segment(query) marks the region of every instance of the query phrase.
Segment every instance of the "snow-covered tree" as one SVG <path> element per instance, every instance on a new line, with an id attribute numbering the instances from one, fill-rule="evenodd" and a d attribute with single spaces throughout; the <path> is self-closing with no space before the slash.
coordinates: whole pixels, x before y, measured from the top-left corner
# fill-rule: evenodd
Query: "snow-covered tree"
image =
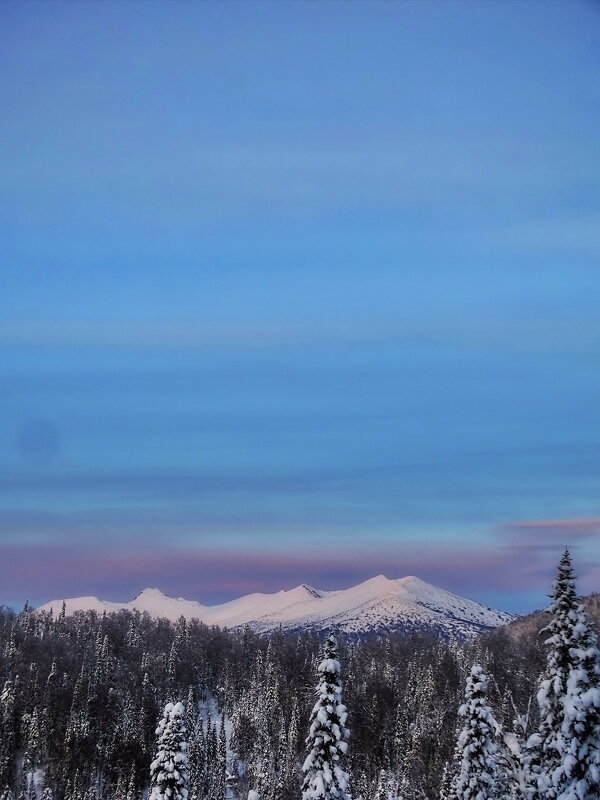
<path id="1" fill-rule="evenodd" d="M 126 800 L 136 800 L 137 796 L 136 781 L 136 775 L 135 764 L 132 764 L 129 777 L 128 785 L 127 789 Z"/>
<path id="2" fill-rule="evenodd" d="M 472 668 L 466 684 L 465 701 L 459 710 L 459 716 L 465 721 L 457 745 L 460 756 L 459 768 L 454 787 L 454 794 L 457 800 L 489 800 L 495 797 L 496 771 L 496 746 L 494 742 L 494 736 L 498 727 L 487 701 L 488 680 L 481 667 L 476 664 Z"/>
<path id="3" fill-rule="evenodd" d="M 27 741 L 25 750 L 23 767 L 29 776 L 28 784 L 31 784 L 33 773 L 38 765 L 40 760 L 41 752 L 41 741 L 38 710 L 35 708 L 29 720 L 27 734 Z"/>
<path id="4" fill-rule="evenodd" d="M 530 756 L 525 744 L 525 739 L 516 725 L 514 731 L 498 729 L 499 746 L 496 759 L 498 778 L 498 792 L 501 797 L 510 798 L 510 800 L 530 800 L 535 796 L 537 787 L 530 768 Z"/>
<path id="5" fill-rule="evenodd" d="M 206 765 L 206 753 L 202 718 L 196 714 L 196 719 L 190 736 L 188 758 L 189 756 L 189 786 L 191 794 L 194 798 L 201 796 L 204 792 Z"/>
<path id="6" fill-rule="evenodd" d="M 559 800 L 597 800 L 600 796 L 600 653 L 598 649 L 596 635 L 591 628 L 581 604 L 574 613 L 574 623 L 570 653 L 571 662 L 567 680 L 562 725 L 562 762 L 552 775 L 554 785 L 559 791 Z"/>
<path id="7" fill-rule="evenodd" d="M 348 774 L 343 770 L 341 762 L 347 751 L 347 740 L 349 732 L 345 725 L 348 711 L 342 701 L 342 691 L 341 668 L 338 656 L 336 639 L 330 635 L 326 641 L 321 662 L 318 667 L 319 682 L 317 688 L 317 700 L 311 714 L 309 734 L 306 740 L 308 754 L 303 766 L 304 777 L 302 789 L 302 800 L 349 800 L 348 787 Z"/>
<path id="8" fill-rule="evenodd" d="M 375 795 L 375 800 L 388 800 L 390 793 L 390 783 L 388 775 L 385 769 L 381 769 L 379 773 L 378 781 L 376 790 Z"/>
<path id="9" fill-rule="evenodd" d="M 13 762 L 15 753 L 16 731 L 15 700 L 15 689 L 13 681 L 7 680 L 0 695 L 0 785 L 9 787 L 12 778 L 13 768 Z"/>
<path id="10" fill-rule="evenodd" d="M 177 648 L 177 636 L 172 644 L 169 655 L 167 670 L 167 685 L 166 689 L 168 698 L 171 699 L 175 691 L 176 681 L 176 673 L 179 656 Z"/>
<path id="11" fill-rule="evenodd" d="M 225 789 L 225 771 L 223 766 L 219 749 L 219 738 L 218 727 L 216 721 L 211 721 L 210 713 L 207 722 L 207 763 L 206 768 L 207 794 L 208 800 L 223 800 Z"/>
<path id="12" fill-rule="evenodd" d="M 571 649 L 579 646 L 575 630 L 578 619 L 578 605 L 575 588 L 575 578 L 569 553 L 566 549 L 559 563 L 549 608 L 552 618 L 545 630 L 549 635 L 544 642 L 548 647 L 546 669 L 539 686 L 537 697 L 540 714 L 539 730 L 530 737 L 528 745 L 531 754 L 532 770 L 536 776 L 539 796 L 545 800 L 553 800 L 561 790 L 564 776 L 557 773 L 563 761 L 563 728 L 567 683 L 572 667 Z"/>
<path id="13" fill-rule="evenodd" d="M 184 707 L 181 702 L 167 704 L 156 731 L 157 737 L 157 754 L 150 767 L 151 775 L 151 785 L 150 800 L 187 800 L 188 793 L 187 754 L 185 715 Z"/>
<path id="14" fill-rule="evenodd" d="M 446 762 L 443 769 L 439 789 L 439 800 L 455 800 L 454 787 L 454 781 L 453 764 L 450 762 Z"/>

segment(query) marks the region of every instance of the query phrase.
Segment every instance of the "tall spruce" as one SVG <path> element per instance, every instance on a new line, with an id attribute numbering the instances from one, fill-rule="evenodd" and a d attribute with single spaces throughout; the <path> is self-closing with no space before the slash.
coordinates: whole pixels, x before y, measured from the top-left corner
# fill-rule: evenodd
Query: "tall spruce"
<path id="1" fill-rule="evenodd" d="M 14 764 L 16 744 L 16 717 L 15 713 L 16 703 L 14 684 L 12 680 L 7 680 L 0 695 L 0 786 L 6 787 L 10 786 L 14 770 Z"/>
<path id="2" fill-rule="evenodd" d="M 203 719 L 197 714 L 190 736 L 188 757 L 189 759 L 189 787 L 193 799 L 204 794 L 205 777 L 206 769 L 206 756 L 203 726 Z"/>
<path id="3" fill-rule="evenodd" d="M 546 668 L 539 685 L 537 696 L 540 718 L 538 731 L 529 738 L 528 745 L 531 755 L 531 765 L 537 784 L 538 796 L 544 800 L 554 800 L 564 787 L 565 774 L 560 770 L 563 760 L 563 724 L 565 720 L 565 699 L 567 692 L 567 683 L 572 667 L 571 649 L 577 647 L 577 636 L 575 630 L 578 618 L 578 605 L 575 588 L 575 579 L 569 550 L 565 551 L 559 563 L 551 597 L 551 603 L 548 609 L 552 615 L 551 621 L 544 630 L 548 635 L 544 642 L 548 647 Z"/>
<path id="4" fill-rule="evenodd" d="M 317 688 L 317 700 L 311 713 L 309 734 L 306 740 L 308 754 L 303 765 L 304 778 L 302 788 L 302 800 L 349 800 L 348 787 L 349 775 L 342 769 L 342 761 L 347 751 L 349 731 L 345 726 L 347 718 L 347 710 L 342 701 L 342 692 L 341 667 L 337 651 L 337 642 L 331 634 L 326 641 L 318 670 L 319 680 Z"/>
<path id="5" fill-rule="evenodd" d="M 600 796 L 600 654 L 595 633 L 591 628 L 582 605 L 578 605 L 575 614 L 573 633 L 573 645 L 570 649 L 571 662 L 567 680 L 562 727 L 562 762 L 553 775 L 554 787 L 560 787 L 559 800 L 598 800 Z"/>
<path id="6" fill-rule="evenodd" d="M 466 684 L 465 701 L 459 710 L 459 715 L 463 720 L 463 727 L 458 739 L 457 748 L 460 755 L 459 767 L 454 787 L 454 795 L 457 800 L 491 800 L 495 797 L 496 781 L 496 746 L 494 741 L 497 725 L 487 700 L 488 680 L 481 667 L 476 664 L 472 668 Z"/>
<path id="7" fill-rule="evenodd" d="M 167 704 L 156 731 L 157 737 L 157 751 L 156 756 L 150 767 L 151 783 L 150 800 L 187 800 L 188 793 L 187 752 L 185 714 L 184 705 L 180 702 Z"/>

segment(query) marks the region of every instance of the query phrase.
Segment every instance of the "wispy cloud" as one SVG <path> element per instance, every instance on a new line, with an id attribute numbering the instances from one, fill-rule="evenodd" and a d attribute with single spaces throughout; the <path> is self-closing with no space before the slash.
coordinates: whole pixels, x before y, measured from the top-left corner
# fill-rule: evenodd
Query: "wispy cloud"
<path id="1" fill-rule="evenodd" d="M 581 519 L 552 519 L 526 520 L 507 523 L 502 526 L 502 530 L 522 543 L 539 544 L 541 539 L 567 543 L 574 541 L 596 537 L 600 537 L 600 518 L 585 518 Z"/>

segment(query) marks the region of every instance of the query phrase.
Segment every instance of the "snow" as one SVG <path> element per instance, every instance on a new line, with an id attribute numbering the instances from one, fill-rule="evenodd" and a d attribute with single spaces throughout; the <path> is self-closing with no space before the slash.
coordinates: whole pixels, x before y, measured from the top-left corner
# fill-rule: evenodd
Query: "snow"
<path id="1" fill-rule="evenodd" d="M 461 754 L 458 773 L 454 789 L 457 800 L 491 800 L 494 796 L 494 786 L 496 771 L 495 759 L 497 750 L 493 737 L 498 727 L 487 701 L 488 680 L 481 667 L 477 664 L 472 667 L 465 691 L 465 703 L 459 708 L 459 716 L 464 719 L 464 726 L 458 738 L 458 750 Z"/>
<path id="2" fill-rule="evenodd" d="M 494 610 L 431 585 L 414 576 L 409 576 L 395 580 L 379 575 L 348 589 L 332 591 L 319 590 L 304 584 L 290 590 L 273 593 L 253 593 L 219 605 L 209 606 L 193 601 L 168 596 L 156 588 L 146 589 L 129 602 L 122 603 L 103 601 L 95 597 L 70 598 L 65 601 L 67 615 L 77 610 L 103 612 L 136 610 L 175 621 L 182 616 L 189 620 L 195 618 L 208 625 L 231 628 L 237 628 L 249 625 L 259 632 L 269 632 L 280 627 L 291 630 L 331 628 L 347 634 L 357 634 L 375 630 L 422 629 L 434 628 L 451 635 L 467 636 L 505 624 L 513 618 L 510 614 Z M 37 609 L 59 614 L 64 600 L 55 600 Z"/>
<path id="3" fill-rule="evenodd" d="M 341 667 L 337 655 L 335 638 L 330 635 L 326 641 L 322 660 L 318 668 L 319 682 L 317 689 L 317 700 L 312 712 L 309 734 L 306 740 L 309 751 L 302 768 L 305 773 L 302 788 L 302 800 L 351 800 L 348 791 L 348 774 L 339 766 L 340 755 L 347 752 L 347 739 L 350 731 L 344 727 L 347 714 L 346 708 L 342 701 L 342 682 L 340 677 Z"/>
<path id="4" fill-rule="evenodd" d="M 181 702 L 174 703 L 168 703 L 165 707 L 163 716 L 156 730 L 158 741 L 156 758 L 152 762 L 150 767 L 151 775 L 151 791 L 148 800 L 187 800 L 188 795 L 187 784 L 187 743 L 184 738 L 186 733 L 185 722 L 185 709 Z"/>

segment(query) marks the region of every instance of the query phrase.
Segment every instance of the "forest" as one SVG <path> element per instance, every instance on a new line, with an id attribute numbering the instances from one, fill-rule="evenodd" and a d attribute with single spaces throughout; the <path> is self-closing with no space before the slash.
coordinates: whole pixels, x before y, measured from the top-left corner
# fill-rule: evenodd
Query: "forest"
<path id="1" fill-rule="evenodd" d="M 442 641 L 432 636 L 395 634 L 338 642 L 313 634 L 276 633 L 261 637 L 249 629 L 228 631 L 180 619 L 176 624 L 127 611 L 107 615 L 38 613 L 27 607 L 20 613 L 4 608 L 0 614 L 0 785 L 3 799 L 30 800 L 138 800 L 144 796 L 185 800 L 259 797 L 263 800 L 330 798 L 479 800 L 504 797 L 597 800 L 600 783 L 600 663 L 594 633 L 575 594 L 575 581 L 569 555 L 564 553 L 552 597 L 551 615 L 545 633 L 507 628 L 467 641 Z"/>

